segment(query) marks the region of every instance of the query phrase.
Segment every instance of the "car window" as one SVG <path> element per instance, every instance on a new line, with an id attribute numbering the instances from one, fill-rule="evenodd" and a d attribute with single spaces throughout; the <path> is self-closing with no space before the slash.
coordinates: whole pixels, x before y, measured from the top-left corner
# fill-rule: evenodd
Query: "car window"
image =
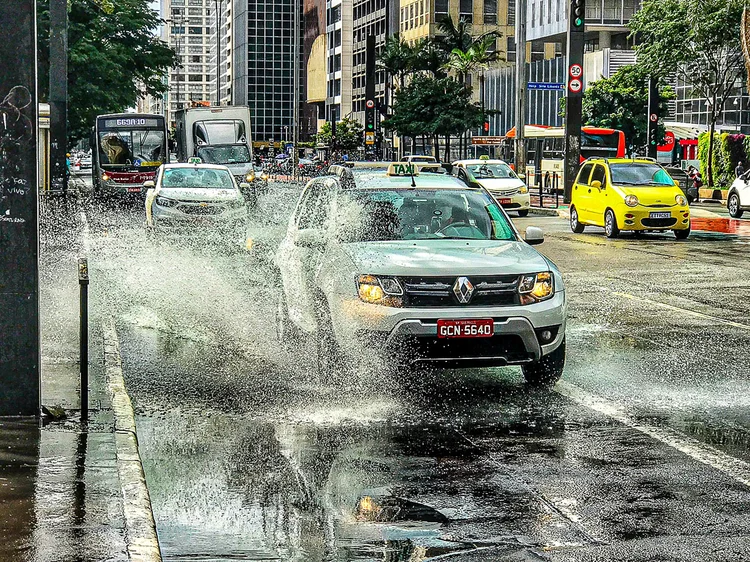
<path id="1" fill-rule="evenodd" d="M 579 174 L 577 183 L 582 185 L 586 185 L 590 184 L 588 180 L 594 165 L 593 163 L 589 163 L 584 165 Z"/>
<path id="2" fill-rule="evenodd" d="M 609 167 L 613 184 L 646 186 L 673 186 L 674 182 L 668 172 L 659 165 L 654 163 L 629 163 L 625 164 L 613 164 Z"/>
<path id="3" fill-rule="evenodd" d="M 606 172 L 604 166 L 600 165 L 596 165 L 591 176 L 590 182 L 592 185 L 594 181 L 599 181 L 602 186 L 606 186 Z"/>
<path id="4" fill-rule="evenodd" d="M 319 181 L 317 180 L 308 184 L 303 193 L 297 206 L 295 213 L 295 222 L 298 229 L 309 228 L 309 226 L 303 226 L 309 224 L 312 217 L 314 206 L 314 199 L 318 197 L 319 191 L 315 188 Z"/>
<path id="5" fill-rule="evenodd" d="M 233 178 L 226 170 L 205 168 L 181 168 L 167 168 L 163 174 L 161 187 L 166 188 L 186 188 L 195 189 L 199 188 L 218 189 L 233 189 L 234 185 Z"/>

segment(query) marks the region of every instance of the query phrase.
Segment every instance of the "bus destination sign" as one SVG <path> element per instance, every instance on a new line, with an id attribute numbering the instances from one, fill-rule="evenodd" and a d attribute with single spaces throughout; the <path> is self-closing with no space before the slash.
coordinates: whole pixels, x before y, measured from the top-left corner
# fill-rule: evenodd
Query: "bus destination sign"
<path id="1" fill-rule="evenodd" d="M 105 128 L 114 128 L 137 127 L 159 128 L 163 125 L 157 119 L 141 118 L 119 118 L 115 119 L 105 119 L 104 124 Z"/>

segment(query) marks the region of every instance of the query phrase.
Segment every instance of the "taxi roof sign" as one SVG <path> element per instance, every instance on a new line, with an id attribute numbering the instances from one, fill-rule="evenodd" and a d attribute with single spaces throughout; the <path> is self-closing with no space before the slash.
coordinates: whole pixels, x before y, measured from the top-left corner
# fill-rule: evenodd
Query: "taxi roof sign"
<path id="1" fill-rule="evenodd" d="M 485 160 L 490 160 L 489 155 L 485 154 L 481 155 L 480 155 L 479 159 L 484 161 Z"/>
<path id="2" fill-rule="evenodd" d="M 394 162 L 389 165 L 387 172 L 387 176 L 408 177 L 419 175 L 419 170 L 417 166 L 413 163 L 401 162 Z"/>
<path id="3" fill-rule="evenodd" d="M 191 164 L 200 164 L 202 163 L 202 159 L 198 157 L 192 157 L 188 159 L 188 163 Z"/>

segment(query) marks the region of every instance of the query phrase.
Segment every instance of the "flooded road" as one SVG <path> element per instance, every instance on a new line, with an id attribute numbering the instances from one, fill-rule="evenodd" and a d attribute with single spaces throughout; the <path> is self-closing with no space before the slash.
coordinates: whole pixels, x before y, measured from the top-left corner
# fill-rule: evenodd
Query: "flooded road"
<path id="1" fill-rule="evenodd" d="M 146 240 L 140 207 L 85 204 L 92 269 L 92 310 L 115 317 L 121 341 L 125 377 L 138 414 L 139 442 L 165 560 L 376 560 L 413 562 L 430 559 L 473 560 L 743 560 L 750 545 L 750 489 L 748 485 L 750 289 L 745 280 L 750 244 L 741 235 L 697 234 L 678 244 L 671 235 L 609 240 L 597 230 L 574 236 L 561 218 L 533 217 L 516 221 L 520 229 L 532 224 L 544 227 L 548 239 L 539 249 L 557 263 L 566 279 L 570 307 L 567 368 L 561 384 L 553 391 L 528 390 L 518 368 L 423 373 L 418 377 L 372 369 L 332 384 L 321 384 L 315 374 L 311 342 L 283 349 L 275 339 L 274 310 L 278 279 L 265 251 L 281 238 L 299 188 L 275 183 L 264 207 L 269 210 L 253 230 L 260 254 L 183 244 L 179 239 Z"/>

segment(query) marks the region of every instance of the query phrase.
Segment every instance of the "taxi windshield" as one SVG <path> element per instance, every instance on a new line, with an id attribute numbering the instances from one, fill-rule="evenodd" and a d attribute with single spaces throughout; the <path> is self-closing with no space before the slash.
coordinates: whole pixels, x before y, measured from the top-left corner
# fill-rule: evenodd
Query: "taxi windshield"
<path id="1" fill-rule="evenodd" d="M 484 163 L 479 164 L 472 164 L 466 166 L 467 171 L 476 179 L 505 178 L 517 178 L 517 177 L 511 168 L 506 163 L 494 163 L 490 164 Z"/>
<path id="2" fill-rule="evenodd" d="M 667 171 L 657 164 L 645 163 L 628 163 L 624 164 L 610 164 L 611 182 L 616 185 L 658 186 L 674 186 L 674 181 Z"/>
<path id="3" fill-rule="evenodd" d="M 364 189 L 351 191 L 341 203 L 339 210 L 338 239 L 347 242 L 413 240 L 463 239 L 470 240 L 517 240 L 513 228 L 494 200 L 479 190 L 457 189 Z"/>
<path id="4" fill-rule="evenodd" d="M 196 168 L 174 168 L 165 170 L 161 182 L 161 188 L 184 188 L 233 189 L 234 185 L 232 177 L 226 170 L 194 167 Z"/>

